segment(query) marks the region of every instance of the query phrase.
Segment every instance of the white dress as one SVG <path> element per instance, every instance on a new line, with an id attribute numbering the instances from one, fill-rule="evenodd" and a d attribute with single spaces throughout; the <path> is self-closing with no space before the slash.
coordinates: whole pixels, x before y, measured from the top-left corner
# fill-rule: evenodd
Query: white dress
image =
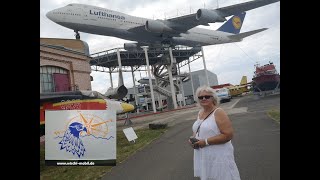
<path id="1" fill-rule="evenodd" d="M 213 145 L 205 146 L 204 148 L 194 149 L 194 176 L 199 177 L 203 180 L 240 180 L 240 175 L 236 164 L 234 158 L 234 150 L 231 141 L 229 141 L 226 143 L 217 145 Z M 203 139 L 207 138 L 221 134 L 215 120 L 214 114 L 217 109 L 205 120 L 200 120 L 199 116 L 193 125 L 192 129 L 195 134 L 201 122 L 203 121 L 200 127 L 199 131 L 196 135 L 196 139 Z"/>

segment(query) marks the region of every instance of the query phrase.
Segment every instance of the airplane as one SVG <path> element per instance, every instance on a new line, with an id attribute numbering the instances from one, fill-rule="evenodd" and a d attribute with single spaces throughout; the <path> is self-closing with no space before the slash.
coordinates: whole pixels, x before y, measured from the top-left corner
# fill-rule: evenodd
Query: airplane
<path id="1" fill-rule="evenodd" d="M 251 82 L 247 83 L 247 76 L 243 76 L 241 80 L 239 85 L 234 85 L 226 86 L 226 88 L 228 88 L 232 97 L 242 95 L 244 93 L 249 92 L 248 86 L 251 86 Z"/>
<path id="2" fill-rule="evenodd" d="M 135 107 L 131 104 L 116 100 L 110 99 L 100 93 L 96 91 L 66 91 L 62 92 L 50 92 L 40 93 L 40 125 L 45 125 L 45 113 L 44 115 L 45 110 L 65 110 L 80 109 L 89 110 L 87 109 L 96 110 L 101 110 L 112 109 L 116 111 L 116 114 L 122 114 L 127 113 L 133 111 Z"/>
<path id="3" fill-rule="evenodd" d="M 229 83 L 225 84 L 216 85 L 214 86 L 210 86 L 214 89 L 218 89 L 227 88 L 229 91 L 229 95 L 230 93 L 231 97 L 242 95 L 242 94 L 251 91 L 247 88 L 251 86 L 252 82 L 247 82 L 247 76 L 242 76 L 241 80 L 239 85 L 233 85 Z"/>
<path id="4" fill-rule="evenodd" d="M 132 41 L 136 41 L 136 43 L 125 43 L 123 47 L 127 50 L 141 49 L 141 46 L 158 46 L 162 47 L 166 45 L 172 46 L 180 45 L 192 47 L 203 46 L 227 43 L 238 42 L 242 41 L 246 37 L 266 30 L 269 28 L 263 28 L 241 33 L 240 32 L 246 13 L 244 12 L 253 9 L 280 1 L 281 0 L 256 0 L 214 9 L 198 9 L 196 13 L 168 19 L 164 20 L 159 19 L 155 20 L 128 15 L 123 13 L 95 6 L 82 4 L 70 4 L 64 7 L 50 11 L 45 15 L 52 21 L 60 25 L 73 30 L 76 34 L 76 39 L 80 39 L 80 32 L 100 35 L 111 36 Z M 226 21 L 217 31 L 195 27 L 201 25 L 209 26 L 209 23 L 223 22 Z M 227 21 L 226 17 L 232 16 L 235 15 Z"/>

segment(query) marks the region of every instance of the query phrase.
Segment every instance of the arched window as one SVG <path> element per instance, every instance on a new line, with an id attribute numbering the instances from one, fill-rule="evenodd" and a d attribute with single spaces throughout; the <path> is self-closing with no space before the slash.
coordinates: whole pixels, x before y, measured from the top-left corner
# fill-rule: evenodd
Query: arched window
<path id="1" fill-rule="evenodd" d="M 40 80 L 41 92 L 53 92 L 66 91 L 70 90 L 70 83 L 68 74 L 68 70 L 65 69 L 60 67 L 52 66 L 41 66 L 40 69 Z"/>

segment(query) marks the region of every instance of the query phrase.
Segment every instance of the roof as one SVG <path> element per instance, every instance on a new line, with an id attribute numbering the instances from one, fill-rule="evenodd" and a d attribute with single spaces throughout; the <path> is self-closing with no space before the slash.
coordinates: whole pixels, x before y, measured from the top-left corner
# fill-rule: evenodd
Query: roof
<path id="1" fill-rule="evenodd" d="M 84 41 L 76 39 L 68 39 L 50 38 L 40 38 L 40 45 L 43 45 L 48 47 L 55 48 L 62 50 L 67 50 L 73 52 L 79 52 L 87 56 L 90 56 L 89 48 L 88 44 Z"/>
<path id="2" fill-rule="evenodd" d="M 90 66 L 111 67 L 118 67 L 117 49 L 119 48 L 115 48 L 105 51 L 95 53 L 91 55 L 92 59 L 90 62 Z M 127 51 L 123 49 L 119 49 L 121 60 L 121 66 L 133 66 L 146 65 L 145 54 L 143 50 Z M 149 49 L 148 52 L 149 65 L 153 65 L 157 63 L 168 64 L 169 56 L 169 51 L 166 49 Z M 190 48 L 184 47 L 182 48 L 177 48 L 172 50 L 173 57 L 175 58 L 177 63 L 179 63 L 185 60 L 201 51 L 201 48 Z"/>

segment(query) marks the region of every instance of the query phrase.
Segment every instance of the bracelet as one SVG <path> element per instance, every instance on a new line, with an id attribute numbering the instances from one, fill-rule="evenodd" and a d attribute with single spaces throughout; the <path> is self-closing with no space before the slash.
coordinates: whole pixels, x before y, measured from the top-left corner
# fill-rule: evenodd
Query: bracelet
<path id="1" fill-rule="evenodd" d="M 210 145 L 207 140 L 207 137 L 205 140 L 206 145 Z"/>

